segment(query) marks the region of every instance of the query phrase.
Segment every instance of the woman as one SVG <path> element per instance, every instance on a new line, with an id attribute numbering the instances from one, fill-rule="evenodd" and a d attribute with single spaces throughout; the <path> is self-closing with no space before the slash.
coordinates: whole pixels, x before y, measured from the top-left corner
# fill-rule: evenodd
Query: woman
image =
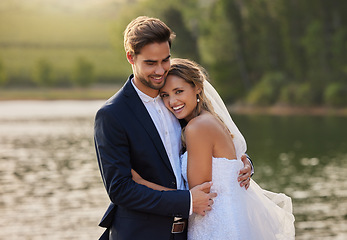
<path id="1" fill-rule="evenodd" d="M 294 239 L 294 217 L 291 212 L 291 200 L 286 195 L 273 193 L 263 190 L 253 181 L 248 190 L 239 186 L 237 180 L 238 172 L 243 166 L 241 159 L 246 150 L 246 142 L 229 115 L 225 106 L 218 94 L 208 82 L 206 73 L 202 67 L 191 61 L 184 59 L 173 59 L 164 87 L 160 90 L 160 94 L 167 108 L 179 119 L 183 120 L 188 124 L 182 131 L 182 141 L 186 150 L 182 157 L 182 173 L 190 188 L 207 181 L 213 181 L 212 191 L 217 192 L 218 196 L 214 200 L 213 209 L 204 216 L 194 214 L 189 218 L 188 231 L 188 240 L 213 239 L 267 239 Z M 142 180 L 134 180 L 153 188 L 163 190 L 162 188 Z"/>

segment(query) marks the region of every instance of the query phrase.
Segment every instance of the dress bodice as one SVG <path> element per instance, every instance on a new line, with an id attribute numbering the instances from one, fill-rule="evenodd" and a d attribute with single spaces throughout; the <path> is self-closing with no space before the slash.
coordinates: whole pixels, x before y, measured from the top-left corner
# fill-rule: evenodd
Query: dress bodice
<path id="1" fill-rule="evenodd" d="M 212 157 L 212 181 L 213 183 L 212 190 L 220 193 L 229 192 L 229 193 L 233 192 L 235 187 L 239 187 L 237 180 L 239 170 L 243 167 L 243 163 L 241 160 L 233 159 L 222 158 L 218 158 Z M 181 164 L 182 176 L 187 183 L 187 166 L 188 156 L 186 151 L 181 157 Z"/>
<path id="2" fill-rule="evenodd" d="M 221 240 L 241 240 L 246 239 L 269 240 L 277 240 L 281 239 L 290 240 L 294 239 L 294 218 L 292 214 L 279 207 L 265 195 L 264 190 L 259 187 L 255 182 L 251 180 L 251 185 L 247 190 L 239 185 L 237 179 L 240 169 L 243 168 L 243 162 L 238 159 L 230 160 L 226 158 L 216 158 L 212 157 L 212 183 L 211 192 L 216 192 L 217 196 L 214 200 L 211 211 L 207 212 L 206 216 L 202 216 L 194 214 L 189 217 L 188 232 L 188 240 L 198 240 L 202 239 Z M 187 151 L 181 157 L 181 168 L 183 177 L 187 182 Z M 277 197 L 279 194 L 271 193 Z M 284 199 L 289 199 L 283 195 Z"/>

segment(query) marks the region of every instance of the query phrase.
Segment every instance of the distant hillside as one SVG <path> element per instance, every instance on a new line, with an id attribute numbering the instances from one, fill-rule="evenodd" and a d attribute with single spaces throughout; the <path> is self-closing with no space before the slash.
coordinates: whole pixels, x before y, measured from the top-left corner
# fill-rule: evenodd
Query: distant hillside
<path id="1" fill-rule="evenodd" d="M 114 29 L 119 12 L 131 2 L 136 4 L 137 0 L 130 1 L 122 0 L 0 0 L 0 61 L 5 67 L 9 83 L 33 81 L 32 76 L 39 60 L 43 59 L 49 62 L 55 73 L 57 81 L 72 81 L 66 79 L 71 78 L 74 65 L 79 57 L 83 57 L 93 65 L 96 79 L 104 81 L 112 80 L 117 76 L 122 76 L 129 71 L 122 50 L 119 55 L 115 50 Z M 122 49 L 122 42 L 118 42 L 119 48 Z"/>
<path id="2" fill-rule="evenodd" d="M 59 14 L 57 13 L 70 14 L 79 14 L 91 16 L 115 16 L 115 15 L 121 7 L 129 2 L 137 2 L 137 0 L 130 1 L 124 0 L 32 0 L 28 1 L 18 0 L 0 0 L 0 12 L 3 13 L 29 12 L 34 13 L 52 13 Z"/>
<path id="3" fill-rule="evenodd" d="M 115 20 L 119 11 L 127 2 L 124 0 L 32 0 L 28 1 L 16 0 L 0 0 L 0 47 L 10 47 L 14 45 L 23 45 L 27 46 L 38 45 L 45 45 L 49 44 L 58 45 L 69 43 L 73 44 L 86 45 L 90 44 L 99 45 L 109 44 L 111 27 Z"/>

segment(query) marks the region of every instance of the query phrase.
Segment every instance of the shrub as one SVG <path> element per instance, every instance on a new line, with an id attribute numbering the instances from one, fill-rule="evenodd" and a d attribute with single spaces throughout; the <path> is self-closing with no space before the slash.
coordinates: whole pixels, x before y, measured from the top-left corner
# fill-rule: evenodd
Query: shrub
<path id="1" fill-rule="evenodd" d="M 76 63 L 73 74 L 73 79 L 75 83 L 79 86 L 83 87 L 87 87 L 91 85 L 94 81 L 94 69 L 93 65 L 89 61 L 82 57 L 79 57 L 76 62 Z"/>
<path id="2" fill-rule="evenodd" d="M 296 84 L 288 84 L 290 85 L 283 86 L 280 91 L 279 100 L 279 102 L 291 105 L 295 104 L 296 100 L 295 102 L 296 93 L 298 88 L 298 85 Z"/>
<path id="3" fill-rule="evenodd" d="M 2 61 L 0 59 L 0 86 L 4 86 L 5 85 L 7 81 L 7 77 L 4 65 Z"/>
<path id="4" fill-rule="evenodd" d="M 336 107 L 347 106 L 347 86 L 341 83 L 332 83 L 325 89 L 324 94 L 324 102 L 328 105 Z"/>
<path id="5" fill-rule="evenodd" d="M 310 83 L 302 83 L 304 84 L 300 84 L 297 89 L 295 95 L 295 102 L 297 105 L 306 106 L 312 106 L 320 103 L 321 95 L 321 90 L 317 87 L 312 86 Z"/>
<path id="6" fill-rule="evenodd" d="M 259 105 L 269 105 L 273 104 L 278 100 L 279 96 L 280 89 L 285 85 L 286 81 L 286 79 L 284 75 L 280 72 L 272 72 L 266 74 L 262 77 L 260 81 L 251 91 L 247 99 L 249 103 Z"/>
<path id="7" fill-rule="evenodd" d="M 33 77 L 35 82 L 40 86 L 52 86 L 54 85 L 53 68 L 50 62 L 45 59 L 41 59 L 37 61 L 36 66 L 34 69 Z"/>

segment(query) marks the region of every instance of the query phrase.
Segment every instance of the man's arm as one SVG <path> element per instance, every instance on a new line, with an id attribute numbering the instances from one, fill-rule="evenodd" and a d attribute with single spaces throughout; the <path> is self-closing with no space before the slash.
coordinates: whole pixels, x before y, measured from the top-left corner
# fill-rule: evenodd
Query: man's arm
<path id="1" fill-rule="evenodd" d="M 252 162 L 248 156 L 249 155 L 244 154 L 241 158 L 244 164 L 244 168 L 241 169 L 239 173 L 238 182 L 240 182 L 240 186 L 243 187 L 244 185 L 247 190 L 250 185 L 250 179 L 252 176 L 254 172 L 253 166 Z"/>
<path id="2" fill-rule="evenodd" d="M 210 211 L 213 204 L 213 198 L 216 197 L 216 193 L 210 193 L 210 189 L 212 185 L 212 182 L 206 182 L 204 183 L 196 186 L 190 190 L 192 200 L 191 198 L 190 215 L 193 211 L 194 212 L 203 216 L 206 214 L 206 211 Z M 146 186 L 155 190 L 164 191 L 173 191 L 177 189 L 173 189 L 167 188 L 162 186 L 148 181 L 142 178 L 136 171 L 132 170 L 131 170 L 133 178 L 134 181 L 138 183 Z"/>
<path id="3" fill-rule="evenodd" d="M 95 119 L 95 134 L 94 139 L 99 166 L 105 187 L 112 202 L 129 209 L 146 212 L 153 214 L 172 216 L 178 216 L 187 218 L 189 214 L 190 198 L 189 191 L 157 191 L 136 183 L 132 180 L 129 145 L 126 132 L 122 127 L 120 122 L 116 119 L 115 115 L 104 109 L 99 110 Z"/>
<path id="4" fill-rule="evenodd" d="M 136 171 L 132 169 L 131 171 L 132 175 L 132 179 L 137 183 L 148 187 L 149 188 L 160 191 L 173 191 L 178 189 L 165 188 L 167 187 L 162 186 L 146 180 L 141 177 Z"/>
<path id="5" fill-rule="evenodd" d="M 248 154 L 245 154 L 248 160 L 251 165 L 251 178 L 254 174 L 254 168 L 253 163 L 251 159 Z"/>

